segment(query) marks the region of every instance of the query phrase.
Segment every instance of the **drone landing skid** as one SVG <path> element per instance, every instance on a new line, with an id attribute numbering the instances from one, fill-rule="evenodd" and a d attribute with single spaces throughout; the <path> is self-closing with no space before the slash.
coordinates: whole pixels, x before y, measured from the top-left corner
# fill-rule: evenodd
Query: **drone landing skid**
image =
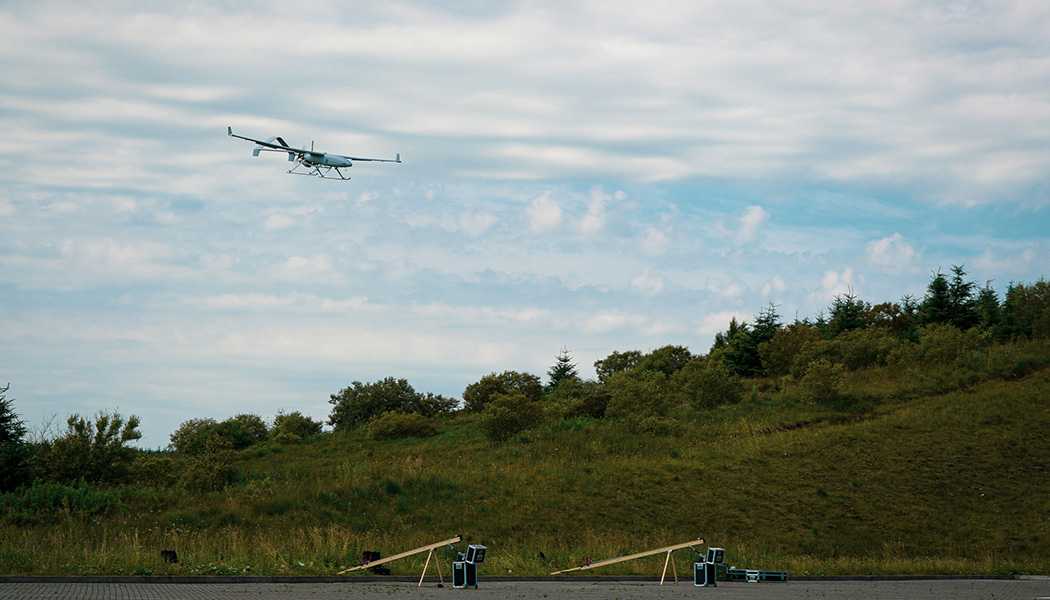
<path id="1" fill-rule="evenodd" d="M 319 177 L 317 178 L 340 181 L 349 181 L 352 177 L 344 175 L 338 167 L 334 167 L 321 165 L 312 165 L 308 166 L 301 163 L 297 163 L 287 172 L 290 174 Z M 301 167 L 306 170 L 300 170 Z"/>

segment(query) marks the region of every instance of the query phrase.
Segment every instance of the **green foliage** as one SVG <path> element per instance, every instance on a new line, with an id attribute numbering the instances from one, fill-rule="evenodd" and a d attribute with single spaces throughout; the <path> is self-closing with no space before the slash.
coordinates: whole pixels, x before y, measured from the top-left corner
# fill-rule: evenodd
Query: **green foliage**
<path id="1" fill-rule="evenodd" d="M 176 451 L 183 454 L 199 454 L 204 452 L 210 440 L 214 437 L 220 437 L 218 423 L 213 419 L 205 418 L 185 420 L 170 436 L 170 446 Z"/>
<path id="2" fill-rule="evenodd" d="M 686 346 L 667 345 L 656 349 L 640 358 L 635 368 L 638 371 L 649 371 L 661 373 L 667 377 L 672 376 L 692 360 L 693 356 Z"/>
<path id="3" fill-rule="evenodd" d="M 680 399 L 696 411 L 706 410 L 724 404 L 736 404 L 742 399 L 743 385 L 739 378 L 720 362 L 695 360 L 674 375 L 670 383 Z"/>
<path id="4" fill-rule="evenodd" d="M 532 374 L 508 370 L 501 373 L 491 373 L 481 378 L 478 382 L 468 385 L 463 394 L 464 408 L 469 411 L 482 411 L 497 395 L 507 395 L 518 393 L 530 401 L 541 400 L 543 389 L 539 378 Z"/>
<path id="5" fill-rule="evenodd" d="M 639 420 L 648 416 L 666 416 L 672 407 L 667 390 L 668 377 L 663 372 L 637 369 L 631 372 L 621 372 L 612 376 L 606 385 L 610 393 L 606 414 L 614 418 Z"/>
<path id="6" fill-rule="evenodd" d="M 677 434 L 681 432 L 681 427 L 678 421 L 669 417 L 653 415 L 649 415 L 638 419 L 633 419 L 626 422 L 627 430 L 633 434 L 647 436 L 667 436 Z"/>
<path id="7" fill-rule="evenodd" d="M 178 482 L 181 466 L 174 457 L 156 453 L 141 453 L 135 457 L 130 469 L 130 479 L 137 484 L 159 487 L 170 487 Z"/>
<path id="8" fill-rule="evenodd" d="M 978 299 L 975 295 L 976 284 L 965 279 L 966 272 L 962 266 L 956 265 L 951 268 L 951 277 L 949 278 L 938 272 L 931 278 L 920 311 L 923 324 L 948 324 L 960 329 L 967 329 L 981 322 L 978 310 Z"/>
<path id="9" fill-rule="evenodd" d="M 988 333 L 977 329 L 963 331 L 949 324 L 932 324 L 920 328 L 918 343 L 904 348 L 895 355 L 902 361 L 904 366 L 915 366 L 925 368 L 947 368 L 954 369 L 967 368 L 974 369 L 979 362 L 980 358 L 978 351 L 988 345 L 990 341 Z"/>
<path id="10" fill-rule="evenodd" d="M 234 465 L 234 454 L 230 441 L 225 437 L 214 435 L 208 438 L 202 451 L 190 456 L 185 463 L 179 479 L 179 486 L 193 492 L 209 492 L 221 490 L 240 479 L 240 473 Z"/>
<path id="11" fill-rule="evenodd" d="M 557 414 L 563 417 L 586 417 L 599 418 L 604 417 L 610 396 L 607 386 L 591 381 L 584 381 L 577 379 L 570 379 L 562 382 L 551 394 L 547 402 Z"/>
<path id="12" fill-rule="evenodd" d="M 816 344 L 822 340 L 819 330 L 813 325 L 806 323 L 794 323 L 776 331 L 771 339 L 759 345 L 759 354 L 763 370 L 767 375 L 782 376 L 788 374 L 791 370 L 798 356 L 807 345 Z"/>
<path id="13" fill-rule="evenodd" d="M 851 292 L 836 296 L 828 310 L 829 314 L 825 329 L 828 335 L 836 336 L 846 332 L 866 327 L 868 323 L 868 317 L 872 307 L 866 302 L 860 299 Z"/>
<path id="14" fill-rule="evenodd" d="M 1001 321 L 997 333 L 1000 339 L 1010 340 L 1022 338 L 1042 339 L 1050 338 L 1050 283 L 1042 279 L 1035 283 L 1027 285 L 1022 283 L 1010 284 L 1001 307 Z"/>
<path id="15" fill-rule="evenodd" d="M 77 414 L 71 415 L 67 420 L 67 431 L 63 436 L 44 445 L 37 454 L 39 473 L 46 480 L 67 483 L 74 483 L 81 480 L 91 483 L 117 483 L 129 480 L 131 465 L 135 457 L 135 450 L 127 446 L 129 442 L 142 438 L 138 428 L 140 421 L 138 417 L 133 415 L 125 419 L 118 413 L 99 412 L 91 421 Z"/>
<path id="16" fill-rule="evenodd" d="M 5 492 L 13 490 L 28 482 L 30 478 L 30 449 L 25 440 L 26 429 L 22 421 L 14 411 L 14 400 L 6 397 L 11 385 L 0 386 L 0 492 Z"/>
<path id="17" fill-rule="evenodd" d="M 596 361 L 594 365 L 599 382 L 604 383 L 613 375 L 617 373 L 629 371 L 635 368 L 638 364 L 642 357 L 642 353 L 638 351 L 632 350 L 623 352 L 614 351 L 604 359 Z"/>
<path id="18" fill-rule="evenodd" d="M 276 439 L 286 435 L 294 436 L 299 440 L 309 438 L 320 434 L 322 430 L 322 422 L 314 420 L 298 411 L 294 411 L 289 413 L 278 413 L 275 418 L 273 427 L 270 434 Z"/>
<path id="19" fill-rule="evenodd" d="M 374 439 L 391 439 L 413 437 L 429 437 L 437 434 L 438 430 L 432 420 L 417 413 L 406 413 L 394 411 L 385 413 L 372 420 L 368 425 L 370 436 Z"/>
<path id="20" fill-rule="evenodd" d="M 457 405 L 454 399 L 428 393 L 424 394 L 416 392 L 407 380 L 389 377 L 382 380 L 367 384 L 356 381 L 336 394 L 331 396 L 329 402 L 333 407 L 328 422 L 337 430 L 344 430 L 364 424 L 383 413 L 395 411 L 420 414 L 430 416 L 449 412 Z"/>
<path id="21" fill-rule="evenodd" d="M 570 353 L 565 348 L 557 355 L 555 364 L 547 371 L 548 379 L 547 391 L 555 390 L 562 382 L 575 380 L 579 379 L 576 366 Z"/>
<path id="22" fill-rule="evenodd" d="M 100 490 L 86 484 L 68 485 L 57 483 L 38 481 L 16 492 L 0 494 L 0 514 L 16 521 L 27 522 L 50 520 L 56 515 L 62 514 L 83 517 L 95 517 L 113 514 L 124 511 L 126 507 L 116 492 Z"/>
<path id="23" fill-rule="evenodd" d="M 857 329 L 841 334 L 833 339 L 809 341 L 796 356 L 790 372 L 797 377 L 801 377 L 812 362 L 821 359 L 840 364 L 848 370 L 856 370 L 878 366 L 884 366 L 901 351 L 905 344 L 889 331 L 880 327 L 871 327 L 864 329 Z"/>
<path id="24" fill-rule="evenodd" d="M 507 394 L 498 394 L 485 404 L 480 424 L 486 436 L 490 441 L 497 442 L 506 441 L 519 433 L 537 425 L 543 417 L 543 411 L 541 405 L 520 392 L 515 391 Z"/>
<path id="25" fill-rule="evenodd" d="M 218 435 L 228 440 L 233 449 L 240 450 L 251 446 L 268 438 L 269 431 L 264 421 L 260 416 L 253 414 L 241 414 L 222 421 L 218 426 L 217 431 Z"/>
<path id="26" fill-rule="evenodd" d="M 799 392 L 804 401 L 822 405 L 836 405 L 842 398 L 842 393 L 845 380 L 845 370 L 843 366 L 824 359 L 818 359 L 808 365 L 804 375 L 799 382 Z"/>

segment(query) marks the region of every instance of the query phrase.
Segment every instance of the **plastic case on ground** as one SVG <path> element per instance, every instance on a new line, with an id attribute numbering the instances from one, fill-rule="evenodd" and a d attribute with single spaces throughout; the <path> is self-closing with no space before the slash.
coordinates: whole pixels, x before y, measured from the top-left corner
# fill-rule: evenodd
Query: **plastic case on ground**
<path id="1" fill-rule="evenodd" d="M 706 562 L 694 562 L 694 586 L 701 587 L 716 587 L 716 565 Z"/>

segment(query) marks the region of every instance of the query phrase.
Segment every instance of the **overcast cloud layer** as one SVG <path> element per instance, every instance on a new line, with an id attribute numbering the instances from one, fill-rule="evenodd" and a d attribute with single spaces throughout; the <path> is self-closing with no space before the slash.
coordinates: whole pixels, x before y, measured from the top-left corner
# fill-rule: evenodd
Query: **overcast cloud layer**
<path id="1" fill-rule="evenodd" d="M 0 375 L 34 428 L 51 416 L 117 407 L 144 416 L 145 445 L 162 446 L 184 418 L 296 409 L 324 417 L 327 395 L 355 380 L 404 375 L 419 389 L 455 395 L 486 372 L 512 368 L 542 373 L 562 346 L 572 350 L 584 371 L 611 351 L 679 343 L 703 353 L 732 316 L 747 318 L 772 301 L 786 318 L 814 315 L 835 295 L 851 289 L 873 302 L 921 292 L 931 271 L 959 263 L 997 287 L 1045 275 L 1050 245 L 1050 5 L 1040 2 L 740 3 L 685 3 L 654 9 L 633 3 L 463 4 L 378 3 L 374 6 L 255 4 L 237 13 L 222 7 L 144 9 L 138 4 L 8 3 L 0 11 L 0 282 Z M 227 124 L 242 133 L 358 155 L 403 155 L 404 165 L 356 165 L 350 184 L 288 176 L 280 156 L 250 157 L 250 146 L 224 136 Z"/>

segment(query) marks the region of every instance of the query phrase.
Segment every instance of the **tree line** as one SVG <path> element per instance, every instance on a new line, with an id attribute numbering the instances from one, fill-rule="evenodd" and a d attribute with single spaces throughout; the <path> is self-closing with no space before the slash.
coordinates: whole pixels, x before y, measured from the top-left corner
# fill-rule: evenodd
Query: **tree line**
<path id="1" fill-rule="evenodd" d="M 694 354 L 686 346 L 668 345 L 648 351 L 617 350 L 594 363 L 596 379 L 582 379 L 570 351 L 561 350 L 544 378 L 514 369 L 490 373 L 465 388 L 460 399 L 415 390 L 405 378 L 389 377 L 371 382 L 357 381 L 329 396 L 331 433 L 323 433 L 323 423 L 298 412 L 279 413 L 270 424 L 256 414 L 240 414 L 224 420 L 189 419 L 171 433 L 169 450 L 161 453 L 136 450 L 128 445 L 141 437 L 139 417 L 103 412 L 91 418 L 71 414 L 62 434 L 30 443 L 5 386 L 0 388 L 0 492 L 37 482 L 110 484 L 143 479 L 204 490 L 216 489 L 237 480 L 233 454 L 257 445 L 291 445 L 359 429 L 376 439 L 437 435 L 443 418 L 472 419 L 492 442 L 506 441 L 549 419 L 610 419 L 637 434 L 667 434 L 685 419 L 704 418 L 706 411 L 759 396 L 771 401 L 812 403 L 833 409 L 851 410 L 872 400 L 847 389 L 850 371 L 890 366 L 918 392 L 952 389 L 988 377 L 1016 378 L 1050 363 L 1050 285 L 1044 279 L 1031 284 L 1011 283 L 1002 298 L 989 285 L 977 286 L 958 265 L 946 273 L 933 273 L 921 300 L 905 295 L 900 301 L 870 304 L 850 292 L 835 297 L 825 311 L 813 317 L 784 322 L 772 303 L 748 321 L 731 320 L 706 354 Z"/>

